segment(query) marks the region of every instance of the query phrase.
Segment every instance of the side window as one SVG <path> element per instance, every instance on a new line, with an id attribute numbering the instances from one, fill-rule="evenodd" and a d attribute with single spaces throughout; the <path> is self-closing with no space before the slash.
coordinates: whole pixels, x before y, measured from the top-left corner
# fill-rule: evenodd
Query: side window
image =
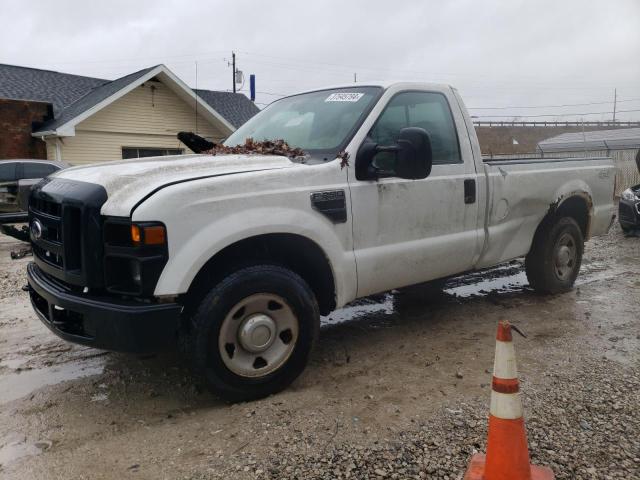
<path id="1" fill-rule="evenodd" d="M 402 92 L 393 97 L 369 133 L 371 139 L 380 145 L 393 145 L 398 138 L 400 130 L 407 127 L 417 127 L 425 129 L 430 135 L 433 153 L 433 165 L 462 163 L 455 124 L 446 98 L 442 93 L 426 92 Z M 376 162 L 384 164 L 390 159 L 376 158 Z"/>
<path id="2" fill-rule="evenodd" d="M 16 163 L 0 163 L 0 182 L 11 182 L 16 181 Z"/>
<path id="3" fill-rule="evenodd" d="M 25 179 L 35 179 L 42 178 L 46 177 L 57 170 L 57 168 L 51 164 L 41 163 L 23 163 L 23 172 L 22 177 Z"/>

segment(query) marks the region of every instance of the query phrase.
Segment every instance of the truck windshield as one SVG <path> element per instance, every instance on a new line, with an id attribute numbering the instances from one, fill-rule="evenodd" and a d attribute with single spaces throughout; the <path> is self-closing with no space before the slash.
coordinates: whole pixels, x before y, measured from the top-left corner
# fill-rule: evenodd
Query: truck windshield
<path id="1" fill-rule="evenodd" d="M 368 113 L 383 90 L 379 87 L 364 86 L 345 88 L 325 90 L 302 94 L 284 98 L 273 103 L 260 112 L 237 130 L 223 144 L 227 146 L 243 145 L 247 137 L 257 141 L 283 139 L 291 146 L 301 148 L 313 158 L 325 160 L 331 160 L 344 148 Z"/>

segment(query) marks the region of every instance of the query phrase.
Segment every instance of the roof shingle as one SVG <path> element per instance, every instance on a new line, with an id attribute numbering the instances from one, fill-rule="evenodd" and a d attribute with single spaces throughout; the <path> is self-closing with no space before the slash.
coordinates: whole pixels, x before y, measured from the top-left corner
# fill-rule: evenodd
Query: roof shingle
<path id="1" fill-rule="evenodd" d="M 113 81 L 109 81 L 88 91 L 85 95 L 79 98 L 74 102 L 65 107 L 59 115 L 55 115 L 54 119 L 44 124 L 38 131 L 52 131 L 66 123 L 109 97 L 155 68 L 154 66 L 133 73 L 120 78 Z"/>
<path id="2" fill-rule="evenodd" d="M 55 116 L 59 115 L 63 109 L 85 95 L 91 90 L 109 82 L 109 80 L 81 76 L 12 65 L 0 64 L 0 98 L 23 100 L 32 100 L 46 102 L 52 104 Z"/>
<path id="3" fill-rule="evenodd" d="M 41 101 L 53 104 L 54 118 L 41 127 L 40 131 L 53 130 L 91 108 L 156 67 L 150 67 L 119 78 L 113 81 L 21 66 L 0 64 L 0 98 Z M 244 94 L 197 89 L 196 93 L 208 104 L 236 128 L 240 126 L 257 113 L 259 109 Z"/>
<path id="4" fill-rule="evenodd" d="M 248 98 L 244 95 L 239 93 L 203 90 L 199 89 L 195 91 L 201 98 L 235 127 L 239 127 L 260 111 L 256 105 Z"/>

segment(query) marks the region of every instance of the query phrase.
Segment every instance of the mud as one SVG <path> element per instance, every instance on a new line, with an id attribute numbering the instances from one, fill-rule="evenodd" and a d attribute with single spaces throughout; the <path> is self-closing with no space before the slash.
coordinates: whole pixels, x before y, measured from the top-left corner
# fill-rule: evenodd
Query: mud
<path id="1" fill-rule="evenodd" d="M 496 321 L 505 317 L 523 329 L 529 338 L 515 340 L 525 396 L 544 397 L 552 386 L 553 373 L 580 367 L 572 361 L 585 357 L 593 362 L 605 361 L 636 370 L 640 363 L 639 313 L 640 309 L 640 241 L 623 235 L 616 227 L 609 235 L 587 243 L 582 272 L 573 292 L 551 297 L 538 296 L 528 288 L 521 261 L 465 276 L 449 279 L 442 293 L 425 299 L 398 291 L 363 299 L 322 319 L 321 337 L 308 369 L 286 392 L 260 401 L 230 406 L 204 390 L 177 355 L 136 356 L 109 353 L 65 343 L 52 335 L 34 316 L 22 286 L 27 259 L 11 260 L 8 253 L 20 243 L 0 236 L 0 479 L 121 479 L 269 478 L 269 461 L 286 461 L 295 442 L 297 450 L 321 453 L 332 445 L 384 446 L 403 437 L 404 433 L 475 405 L 488 405 Z M 587 390 L 600 391 L 600 384 L 587 385 Z M 450 478 L 457 478 L 461 472 L 449 471 Z"/>

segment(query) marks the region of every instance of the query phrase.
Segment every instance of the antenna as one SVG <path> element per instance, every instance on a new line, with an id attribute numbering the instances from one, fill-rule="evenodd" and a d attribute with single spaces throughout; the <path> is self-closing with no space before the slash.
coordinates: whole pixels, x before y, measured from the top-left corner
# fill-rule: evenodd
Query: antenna
<path id="1" fill-rule="evenodd" d="M 617 95 L 617 88 L 614 88 L 614 96 L 613 115 L 613 122 L 615 125 L 616 119 L 616 113 Z"/>
<path id="2" fill-rule="evenodd" d="M 587 155 L 586 136 L 585 134 L 584 125 L 584 119 L 582 116 L 581 119 L 582 130 L 583 142 L 583 146 L 585 158 Z"/>
<path id="3" fill-rule="evenodd" d="M 198 63 L 199 62 L 195 61 L 195 113 L 195 132 L 197 135 L 198 129 L 198 98 L 197 100 L 198 95 L 197 91 L 198 87 Z"/>

